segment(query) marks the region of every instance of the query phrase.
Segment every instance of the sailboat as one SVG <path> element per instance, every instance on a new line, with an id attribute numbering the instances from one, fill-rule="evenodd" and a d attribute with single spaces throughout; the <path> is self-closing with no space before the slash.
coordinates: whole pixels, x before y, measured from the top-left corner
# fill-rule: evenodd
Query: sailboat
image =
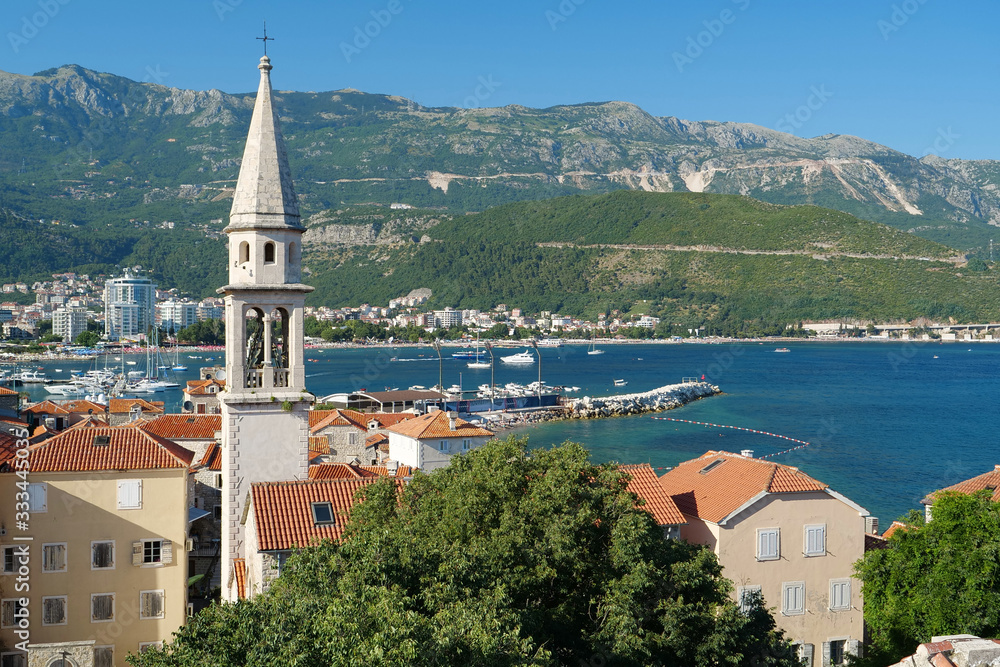
<path id="1" fill-rule="evenodd" d="M 600 355 L 604 354 L 604 350 L 599 349 L 595 347 L 596 341 L 596 337 L 592 336 L 589 348 L 587 352 L 588 355 Z"/>
<path id="2" fill-rule="evenodd" d="M 479 349 L 479 335 L 477 332 L 476 351 L 475 361 L 468 362 L 467 367 L 475 369 L 484 369 L 492 367 L 492 361 L 484 361 L 481 353 Z"/>
<path id="3" fill-rule="evenodd" d="M 179 345 L 175 338 L 174 348 L 175 350 L 175 356 L 174 363 L 171 368 L 172 371 L 186 371 L 187 367 L 179 362 Z"/>

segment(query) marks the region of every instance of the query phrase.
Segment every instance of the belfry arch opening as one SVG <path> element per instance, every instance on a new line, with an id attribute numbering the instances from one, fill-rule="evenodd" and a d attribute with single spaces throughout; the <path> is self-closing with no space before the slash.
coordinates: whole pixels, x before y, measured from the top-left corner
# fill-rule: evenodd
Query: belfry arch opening
<path id="1" fill-rule="evenodd" d="M 264 244 L 264 263 L 266 264 L 275 262 L 275 244 L 269 241 Z"/>
<path id="2" fill-rule="evenodd" d="M 239 263 L 242 264 L 248 263 L 250 260 L 250 244 L 246 241 L 242 241 L 239 245 Z"/>

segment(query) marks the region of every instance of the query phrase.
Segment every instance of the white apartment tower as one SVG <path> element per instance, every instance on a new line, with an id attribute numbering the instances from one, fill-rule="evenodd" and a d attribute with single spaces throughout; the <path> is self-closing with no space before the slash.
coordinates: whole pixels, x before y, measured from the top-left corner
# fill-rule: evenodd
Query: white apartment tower
<path id="1" fill-rule="evenodd" d="M 220 394 L 223 439 L 223 494 L 222 543 L 224 580 L 233 574 L 233 562 L 242 552 L 243 534 L 240 517 L 252 482 L 303 480 L 308 478 L 308 411 L 314 398 L 305 388 L 303 319 L 305 295 L 314 288 L 301 283 L 301 238 L 305 230 L 301 222 L 282 135 L 272 101 L 269 58 L 265 55 L 260 61 L 261 78 L 226 233 L 228 237 L 228 284 L 217 291 L 224 295 L 226 326 L 225 391 Z M 232 588 L 223 584 L 224 600 Z"/>
<path id="2" fill-rule="evenodd" d="M 146 334 L 155 321 L 155 310 L 156 286 L 150 279 L 132 275 L 127 268 L 123 278 L 109 279 L 105 284 L 104 296 L 105 310 L 105 333 L 108 340 L 116 341 L 125 338 L 133 338 Z"/>

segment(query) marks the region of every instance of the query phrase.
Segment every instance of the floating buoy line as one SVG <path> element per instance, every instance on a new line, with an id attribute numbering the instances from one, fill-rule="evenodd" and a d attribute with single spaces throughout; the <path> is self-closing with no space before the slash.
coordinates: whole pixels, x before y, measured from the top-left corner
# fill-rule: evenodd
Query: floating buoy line
<path id="1" fill-rule="evenodd" d="M 656 420 L 676 422 L 715 428 L 724 428 L 767 436 L 785 440 L 799 444 L 797 446 L 778 452 L 761 456 L 755 458 L 762 459 L 767 459 L 803 449 L 810 444 L 809 442 L 794 438 L 761 430 L 744 427 L 734 426 L 674 418 L 653 416 L 652 419 Z"/>

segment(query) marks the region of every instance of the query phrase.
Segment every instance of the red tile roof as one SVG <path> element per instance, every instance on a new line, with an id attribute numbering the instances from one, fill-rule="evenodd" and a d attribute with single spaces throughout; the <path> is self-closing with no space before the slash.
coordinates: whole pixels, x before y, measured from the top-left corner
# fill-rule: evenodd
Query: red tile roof
<path id="1" fill-rule="evenodd" d="M 212 440 L 221 429 L 221 415 L 204 415 L 166 414 L 144 422 L 139 427 L 158 436 L 175 440 L 179 439 Z"/>
<path id="2" fill-rule="evenodd" d="M 34 414 L 46 414 L 53 415 L 57 414 L 68 415 L 69 411 L 50 400 L 47 399 L 27 407 L 21 411 L 24 412 Z"/>
<path id="3" fill-rule="evenodd" d="M 310 432 L 315 433 L 327 427 L 353 427 L 363 431 L 367 431 L 367 427 L 363 421 L 364 416 L 360 413 L 350 410 L 344 410 L 336 409 L 330 411 L 324 418 L 314 424 L 310 422 Z"/>
<path id="4" fill-rule="evenodd" d="M 395 424 L 385 430 L 416 439 L 434 439 L 479 437 L 483 436 L 492 437 L 494 433 L 459 418 L 455 419 L 456 427 L 453 431 L 450 427 L 449 418 L 446 412 L 440 410 Z"/>
<path id="5" fill-rule="evenodd" d="M 31 448 L 30 463 L 32 472 L 103 471 L 119 471 L 164 468 L 188 468 L 193 458 L 193 453 L 169 440 L 158 437 L 136 428 L 97 427 L 93 428 L 67 430 Z M 108 445 L 94 445 L 96 437 L 107 437 Z"/>
<path id="6" fill-rule="evenodd" d="M 383 443 L 388 444 L 388 436 L 383 433 L 373 433 L 366 438 L 365 446 L 366 448 L 373 447 L 377 447 Z"/>
<path id="7" fill-rule="evenodd" d="M 660 478 L 660 485 L 673 499 L 678 507 L 685 515 L 698 517 L 707 521 L 720 522 L 753 498 L 763 493 L 784 493 L 825 490 L 827 485 L 806 475 L 793 467 L 725 452 L 710 451 L 698 458 L 680 464 Z"/>
<path id="8" fill-rule="evenodd" d="M 337 540 L 341 538 L 346 521 L 346 515 L 355 502 L 355 492 L 378 479 L 377 476 L 357 479 L 256 483 L 251 485 L 251 498 L 259 551 L 275 551 L 288 550 L 295 546 L 306 546 L 314 542 L 326 539 Z M 316 525 L 312 512 L 312 504 L 318 502 L 330 502 L 335 522 L 329 524 Z M 401 485 L 403 480 L 398 480 L 396 485 Z"/>
<path id="9" fill-rule="evenodd" d="M 75 414 L 85 413 L 88 414 L 105 414 L 106 406 L 87 400 L 73 400 L 71 401 L 61 401 L 60 405 L 69 412 Z"/>
<path id="10" fill-rule="evenodd" d="M 376 473 L 367 471 L 358 466 L 345 463 L 324 463 L 310 466 L 309 471 L 309 479 L 314 480 L 353 479 L 358 479 L 378 476 Z"/>
<path id="11" fill-rule="evenodd" d="M 200 462 L 202 466 L 212 471 L 219 472 L 222 470 L 222 448 L 217 442 L 213 442 L 208 447 Z"/>
<path id="12" fill-rule="evenodd" d="M 17 395 L 20 393 L 15 390 L 10 389 L 6 387 L 0 387 L 0 396 Z"/>
<path id="13" fill-rule="evenodd" d="M 207 379 L 203 380 L 196 380 L 188 381 L 184 392 L 189 395 L 217 395 L 226 385 L 225 381 L 213 379 Z M 217 390 L 211 391 L 212 386 Z"/>
<path id="14" fill-rule="evenodd" d="M 164 412 L 164 401 L 149 401 L 139 398 L 113 398 L 109 400 L 109 412 L 116 414 L 129 413 L 134 406 L 139 406 L 143 413 L 155 414 Z"/>
<path id="15" fill-rule="evenodd" d="M 900 521 L 894 521 L 886 530 L 881 537 L 884 539 L 888 539 L 894 534 L 902 530 L 908 530 L 908 525 Z"/>
<path id="16" fill-rule="evenodd" d="M 686 520 L 674 501 L 664 490 L 660 484 L 655 472 L 649 463 L 638 465 L 620 465 L 619 469 L 631 476 L 627 489 L 644 501 L 643 509 L 647 510 L 660 526 L 686 524 Z"/>
<path id="17" fill-rule="evenodd" d="M 9 417 L 0 417 L 0 422 L 7 424 L 11 424 L 19 426 L 26 426 L 27 422 L 26 421 Z"/>
<path id="18" fill-rule="evenodd" d="M 5 432 L 0 432 L 0 467 L 9 462 L 16 456 L 17 449 L 17 438 Z"/>
<path id="19" fill-rule="evenodd" d="M 935 496 L 943 492 L 952 491 L 966 494 L 970 494 L 987 489 L 993 492 L 991 497 L 993 501 L 1000 501 L 1000 465 L 995 465 L 994 469 L 977 476 L 931 493 L 922 499 L 921 503 L 926 505 L 934 502 Z"/>
<path id="20" fill-rule="evenodd" d="M 246 566 L 245 559 L 241 558 L 233 559 L 233 574 L 237 590 L 237 595 L 239 599 L 246 599 Z"/>

